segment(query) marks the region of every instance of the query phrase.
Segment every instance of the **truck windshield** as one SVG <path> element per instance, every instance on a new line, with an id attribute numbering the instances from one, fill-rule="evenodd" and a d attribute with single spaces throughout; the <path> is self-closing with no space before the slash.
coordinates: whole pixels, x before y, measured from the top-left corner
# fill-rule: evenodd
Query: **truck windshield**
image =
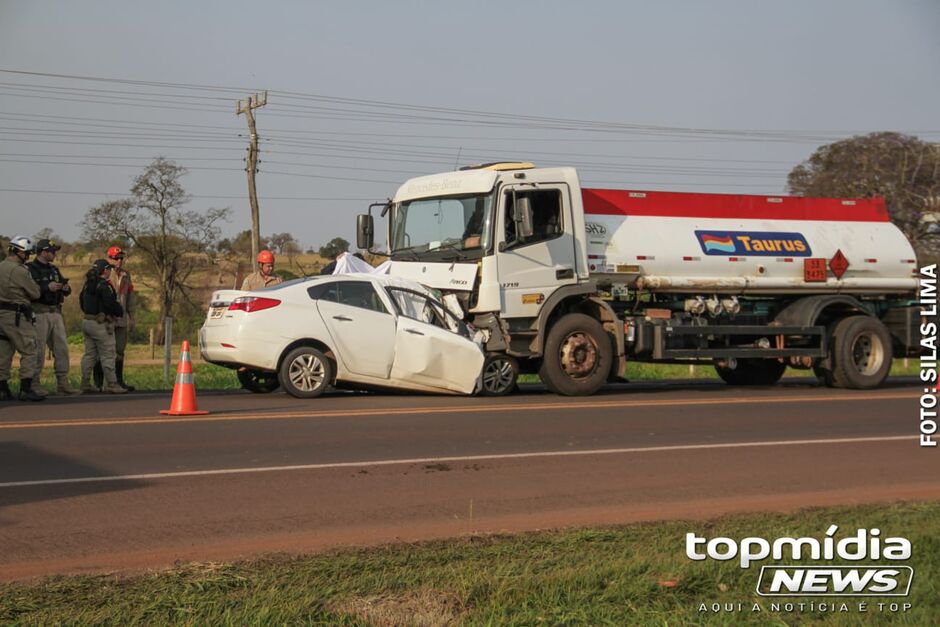
<path id="1" fill-rule="evenodd" d="M 444 256 L 465 253 L 467 258 L 479 258 L 489 245 L 492 216 L 493 194 L 456 196 L 417 199 L 400 203 L 393 207 L 391 227 L 392 241 L 392 255 L 408 253 L 424 257 L 423 253 L 441 252 Z"/>

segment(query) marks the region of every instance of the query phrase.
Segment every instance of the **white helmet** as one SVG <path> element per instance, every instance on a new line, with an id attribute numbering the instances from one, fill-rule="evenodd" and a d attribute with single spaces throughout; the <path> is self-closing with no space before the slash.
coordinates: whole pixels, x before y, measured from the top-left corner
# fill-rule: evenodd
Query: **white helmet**
<path id="1" fill-rule="evenodd" d="M 9 247 L 11 251 L 15 251 L 24 252 L 30 255 L 33 251 L 33 244 L 29 237 L 21 235 L 15 235 L 10 241 Z"/>

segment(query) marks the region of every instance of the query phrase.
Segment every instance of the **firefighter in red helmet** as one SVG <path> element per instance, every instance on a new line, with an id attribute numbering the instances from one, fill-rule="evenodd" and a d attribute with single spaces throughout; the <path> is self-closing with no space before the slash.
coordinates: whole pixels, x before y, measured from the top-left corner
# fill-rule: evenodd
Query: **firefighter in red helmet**
<path id="1" fill-rule="evenodd" d="M 124 375 L 125 352 L 129 334 L 135 329 L 135 300 L 134 287 L 130 273 L 124 268 L 126 254 L 122 247 L 114 245 L 107 249 L 107 261 L 112 267 L 109 280 L 124 314 L 119 317 L 114 317 L 113 326 L 113 331 L 115 343 L 115 372 L 119 386 L 129 391 L 136 389 L 125 382 Z M 94 372 L 94 379 L 95 387 L 101 389 L 104 384 L 104 373 L 100 362 L 95 365 Z"/>
<path id="2" fill-rule="evenodd" d="M 274 273 L 275 256 L 270 250 L 261 250 L 257 257 L 257 261 L 258 267 L 257 271 L 247 276 L 244 280 L 241 289 L 245 291 L 250 291 L 272 286 L 282 283 L 282 279 Z"/>

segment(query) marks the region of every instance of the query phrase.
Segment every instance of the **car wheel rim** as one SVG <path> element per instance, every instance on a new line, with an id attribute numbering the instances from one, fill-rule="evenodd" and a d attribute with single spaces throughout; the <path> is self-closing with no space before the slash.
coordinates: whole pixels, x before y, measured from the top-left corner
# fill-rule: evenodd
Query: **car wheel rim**
<path id="1" fill-rule="evenodd" d="M 484 371 L 483 380 L 483 384 L 484 388 L 487 392 L 496 393 L 502 392 L 512 385 L 514 378 L 514 370 L 511 363 L 507 360 L 494 360 L 489 363 Z"/>
<path id="2" fill-rule="evenodd" d="M 852 356 L 855 367 L 858 372 L 865 376 L 870 376 L 878 372 L 884 360 L 884 347 L 880 338 L 871 333 L 863 333 L 856 337 L 852 347 Z"/>
<path id="3" fill-rule="evenodd" d="M 300 355 L 292 361 L 289 370 L 289 378 L 291 382 L 298 390 L 306 392 L 314 391 L 322 385 L 325 377 L 325 370 L 323 364 L 319 358 L 313 355 Z"/>
<path id="4" fill-rule="evenodd" d="M 560 355 L 560 360 L 563 370 L 570 376 L 574 378 L 582 378 L 591 374 L 597 366 L 598 356 L 597 347 L 593 339 L 585 332 L 576 332 L 567 336 L 561 344 Z"/>

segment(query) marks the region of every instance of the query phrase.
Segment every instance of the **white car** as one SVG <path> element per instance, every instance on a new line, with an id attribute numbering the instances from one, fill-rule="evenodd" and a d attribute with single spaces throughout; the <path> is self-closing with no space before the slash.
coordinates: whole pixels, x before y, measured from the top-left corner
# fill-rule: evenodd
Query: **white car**
<path id="1" fill-rule="evenodd" d="M 214 293 L 199 339 L 201 355 L 208 362 L 238 369 L 243 385 L 254 391 L 270 391 L 279 385 L 294 397 L 311 398 L 321 395 L 330 385 L 354 387 L 359 386 L 473 394 L 481 384 L 481 374 L 486 358 L 480 346 L 471 339 L 472 330 L 419 284 L 383 275 L 349 274 L 298 279 L 255 291 L 222 290 Z"/>

